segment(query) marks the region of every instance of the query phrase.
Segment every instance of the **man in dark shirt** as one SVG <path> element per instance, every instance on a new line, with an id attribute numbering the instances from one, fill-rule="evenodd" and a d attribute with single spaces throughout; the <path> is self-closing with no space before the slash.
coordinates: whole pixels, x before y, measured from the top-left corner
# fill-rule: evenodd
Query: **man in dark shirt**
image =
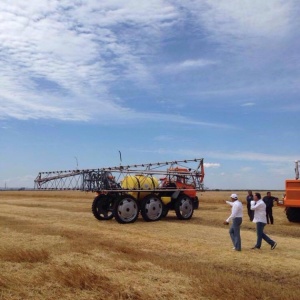
<path id="1" fill-rule="evenodd" d="M 254 212 L 255 211 L 251 210 L 250 206 L 251 208 L 251 202 L 253 199 L 253 194 L 251 190 L 249 190 L 248 193 L 247 198 L 246 196 L 247 208 L 248 214 L 250 221 L 253 221 L 254 213 Z"/>
<path id="2" fill-rule="evenodd" d="M 278 201 L 276 200 L 278 199 L 272 196 L 271 197 L 271 192 L 267 192 L 267 194 L 263 199 L 266 205 L 266 211 L 267 223 L 270 224 L 268 223 L 274 224 L 274 220 L 272 212 L 272 209 L 274 201 Z"/>

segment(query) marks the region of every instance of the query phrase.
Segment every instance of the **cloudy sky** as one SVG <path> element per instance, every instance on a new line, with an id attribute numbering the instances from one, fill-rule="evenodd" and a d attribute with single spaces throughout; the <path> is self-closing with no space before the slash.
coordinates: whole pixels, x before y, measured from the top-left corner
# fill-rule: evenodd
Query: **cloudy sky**
<path id="1" fill-rule="evenodd" d="M 33 187 L 33 182 L 39 171 L 95 168 L 119 165 L 119 150 L 124 164 L 155 162 L 180 159 L 204 158 L 206 169 L 205 185 L 210 188 L 283 189 L 285 178 L 294 178 L 294 161 L 300 158 L 300 134 L 299 130 L 300 50 L 299 23 L 300 3 L 296 0 L 182 0 L 85 0 L 1 0 L 0 5 L 0 187 Z"/>

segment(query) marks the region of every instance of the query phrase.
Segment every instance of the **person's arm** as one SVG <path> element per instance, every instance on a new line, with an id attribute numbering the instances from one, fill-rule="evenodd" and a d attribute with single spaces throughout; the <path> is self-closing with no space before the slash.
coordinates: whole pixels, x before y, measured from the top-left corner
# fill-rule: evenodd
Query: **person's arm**
<path id="1" fill-rule="evenodd" d="M 231 214 L 226 221 L 228 224 L 231 219 L 236 217 L 238 210 L 238 208 L 236 204 L 235 206 L 233 202 L 232 207 L 232 212 Z"/>
<path id="2" fill-rule="evenodd" d="M 251 210 L 255 210 L 257 206 L 256 204 L 258 204 L 253 200 L 249 203 L 251 204 L 250 208 Z"/>
<path id="3" fill-rule="evenodd" d="M 251 200 L 251 205 L 250 209 L 253 210 L 254 210 L 258 207 L 262 205 L 263 205 L 264 202 L 256 202 L 253 200 L 252 202 Z"/>
<path id="4" fill-rule="evenodd" d="M 222 223 L 225 225 L 228 225 L 229 223 L 230 217 Z M 234 202 L 229 201 L 225 201 L 228 205 L 233 206 Z"/>

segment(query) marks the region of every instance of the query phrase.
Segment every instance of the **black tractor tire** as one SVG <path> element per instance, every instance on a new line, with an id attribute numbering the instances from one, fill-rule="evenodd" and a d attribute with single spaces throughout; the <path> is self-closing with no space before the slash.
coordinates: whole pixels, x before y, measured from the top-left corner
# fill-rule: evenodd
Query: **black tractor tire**
<path id="1" fill-rule="evenodd" d="M 137 220 L 139 213 L 139 207 L 137 202 L 134 197 L 133 197 L 129 195 L 123 195 L 121 198 L 116 201 L 114 208 L 114 216 L 117 222 L 121 224 L 133 223 Z"/>
<path id="2" fill-rule="evenodd" d="M 94 200 L 92 204 L 92 212 L 96 219 L 101 220 L 109 220 L 113 218 L 114 217 L 113 213 L 114 201 L 107 195 L 101 194 L 94 198 Z"/>
<path id="3" fill-rule="evenodd" d="M 290 207 L 286 208 L 286 213 L 287 217 L 290 222 L 300 222 L 300 208 L 293 207 Z"/>
<path id="4" fill-rule="evenodd" d="M 142 199 L 141 204 L 141 214 L 144 220 L 148 222 L 155 221 L 157 221 L 161 219 L 163 211 L 163 204 L 160 198 L 158 197 L 154 194 L 150 194 L 148 195 Z"/>
<path id="5" fill-rule="evenodd" d="M 194 209 L 198 209 L 199 207 L 199 200 L 197 196 L 194 198 L 193 204 L 194 208 Z"/>
<path id="6" fill-rule="evenodd" d="M 186 220 L 191 219 L 192 215 L 193 215 L 194 209 L 193 200 L 188 196 L 184 194 L 180 194 L 175 203 L 175 210 L 177 218 L 181 220 Z"/>
<path id="7" fill-rule="evenodd" d="M 169 207 L 165 205 L 163 205 L 162 215 L 161 218 L 163 218 L 167 216 L 169 211 Z"/>

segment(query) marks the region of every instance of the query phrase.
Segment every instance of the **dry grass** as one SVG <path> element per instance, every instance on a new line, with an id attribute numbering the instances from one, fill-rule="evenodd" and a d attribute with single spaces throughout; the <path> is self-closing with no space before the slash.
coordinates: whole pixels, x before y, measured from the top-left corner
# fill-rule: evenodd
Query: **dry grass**
<path id="1" fill-rule="evenodd" d="M 178 220 L 173 211 L 162 221 L 151 223 L 145 222 L 140 218 L 133 224 L 120 225 L 114 220 L 100 222 L 95 219 L 90 211 L 93 195 L 79 192 L 18 192 L 0 192 L 0 299 L 188 299 L 299 299 L 300 259 L 299 242 L 300 224 L 288 223 L 282 208 L 274 207 L 275 224 L 266 227 L 266 232 L 279 243 L 273 252 L 265 242 L 259 252 L 249 249 L 255 242 L 255 224 L 249 222 L 245 208 L 242 229 L 242 252 L 233 252 L 228 233 L 228 228 L 221 223 L 230 215 L 230 207 L 223 202 L 231 192 L 206 192 L 199 195 L 201 200 L 200 209 L 195 211 L 193 218 L 187 222 Z M 247 192 L 239 192 L 240 199 L 245 199 Z M 273 191 L 274 196 L 281 197 L 282 193 Z"/>
<path id="2" fill-rule="evenodd" d="M 0 259 L 6 261 L 18 263 L 27 262 L 32 263 L 41 262 L 45 262 L 47 261 L 49 257 L 49 253 L 47 250 L 43 249 L 35 249 L 11 248 L 8 248 L 4 249 L 0 249 Z"/>

